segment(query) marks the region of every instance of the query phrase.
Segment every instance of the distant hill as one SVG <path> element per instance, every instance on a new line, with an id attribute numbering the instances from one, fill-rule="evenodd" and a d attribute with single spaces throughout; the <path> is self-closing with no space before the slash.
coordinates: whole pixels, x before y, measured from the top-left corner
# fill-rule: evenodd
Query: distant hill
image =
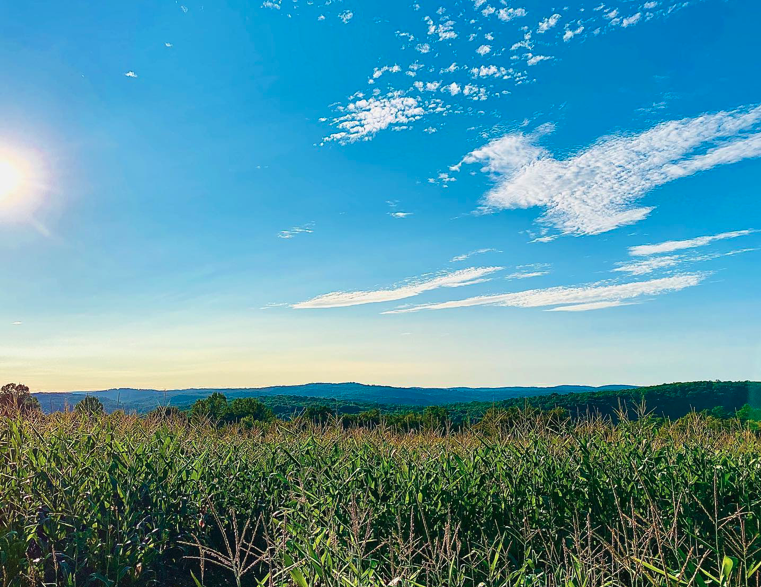
<path id="1" fill-rule="evenodd" d="M 550 387 L 511 387 L 479 388 L 461 387 L 447 388 L 399 387 L 372 385 L 350 382 L 346 383 L 313 383 L 302 385 L 253 388 L 222 388 L 166 390 L 122 388 L 88 392 L 47 392 L 35 394 L 45 412 L 60 411 L 73 406 L 87 395 L 95 395 L 109 412 L 120 409 L 130 412 L 145 413 L 160 405 L 168 405 L 184 408 L 191 406 L 195 401 L 216 392 L 224 393 L 229 399 L 252 397 L 271 399 L 265 403 L 272 404 L 275 397 L 285 396 L 323 399 L 325 404 L 328 400 L 338 400 L 343 404 L 354 403 L 357 411 L 379 405 L 422 407 L 432 405 L 478 402 L 499 402 L 518 398 L 604 391 L 613 392 L 635 389 L 634 385 L 611 385 L 598 387 L 577 385 L 565 385 Z M 288 406 L 294 403 L 285 402 Z"/>
<path id="2" fill-rule="evenodd" d="M 566 409 L 571 416 L 580 416 L 590 413 L 613 417 L 621 407 L 626 407 L 630 417 L 634 416 L 634 407 L 643 402 L 647 412 L 655 416 L 677 419 L 693 411 L 712 411 L 723 417 L 732 415 L 746 404 L 755 409 L 761 409 L 761 382 L 743 381 L 698 381 L 664 384 L 646 387 L 561 394 L 549 394 L 520 398 L 511 398 L 494 403 L 482 402 L 461 403 L 447 406 L 453 421 L 477 421 L 487 409 L 493 407 L 507 409 L 527 404 L 545 411 L 557 408 Z"/>

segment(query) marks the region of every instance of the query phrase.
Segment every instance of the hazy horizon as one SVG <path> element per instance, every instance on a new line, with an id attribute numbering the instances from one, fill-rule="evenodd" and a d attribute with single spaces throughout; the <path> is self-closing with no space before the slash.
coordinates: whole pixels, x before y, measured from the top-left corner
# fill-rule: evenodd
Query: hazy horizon
<path id="1" fill-rule="evenodd" d="M 506 389 L 515 388 L 538 389 L 547 389 L 557 387 L 585 387 L 594 388 L 624 386 L 641 387 L 664 384 L 685 383 L 685 381 L 667 381 L 646 384 L 618 382 L 600 384 L 568 383 L 541 385 L 520 385 L 506 384 L 482 386 L 454 385 L 423 386 L 411 385 L 399 385 L 370 383 L 359 381 L 311 381 L 299 383 L 249 386 L 204 386 L 169 388 L 122 386 L 113 386 L 100 388 L 82 389 L 61 389 L 29 390 L 33 393 L 90 393 L 121 390 L 165 392 L 174 392 L 192 390 L 207 391 L 220 390 L 231 390 L 268 389 L 279 387 L 289 388 L 316 385 L 336 385 L 355 384 L 370 387 L 392 387 L 402 389 L 456 389 L 461 388 L 484 389 Z"/>

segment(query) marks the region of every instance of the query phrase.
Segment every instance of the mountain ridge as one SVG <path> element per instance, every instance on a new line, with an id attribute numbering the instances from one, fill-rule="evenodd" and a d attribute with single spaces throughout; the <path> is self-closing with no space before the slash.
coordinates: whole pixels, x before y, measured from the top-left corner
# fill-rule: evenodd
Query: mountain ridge
<path id="1" fill-rule="evenodd" d="M 308 384 L 237 388 L 214 387 L 165 390 L 130 388 L 116 388 L 92 391 L 38 392 L 34 394 L 40 402 L 45 411 L 58 411 L 74 405 L 86 395 L 92 395 L 100 399 L 108 411 L 123 409 L 128 412 L 144 413 L 160 405 L 169 405 L 181 408 L 188 407 L 195 401 L 216 392 L 222 393 L 231 399 L 242 397 L 267 397 L 285 395 L 310 397 L 328 400 L 344 400 L 396 405 L 423 406 L 478 401 L 498 401 L 520 397 L 598 391 L 611 391 L 633 389 L 639 386 L 619 384 L 597 386 L 579 385 L 476 387 L 461 386 L 457 387 L 401 387 L 350 382 L 332 383 L 313 382 Z"/>

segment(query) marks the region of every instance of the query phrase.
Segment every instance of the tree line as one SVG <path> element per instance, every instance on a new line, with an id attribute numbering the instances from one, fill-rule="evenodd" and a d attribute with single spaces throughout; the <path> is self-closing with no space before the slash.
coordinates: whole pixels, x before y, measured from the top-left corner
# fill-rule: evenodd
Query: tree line
<path id="1" fill-rule="evenodd" d="M 635 406 L 645 405 L 648 417 L 675 420 L 696 411 L 718 422 L 736 419 L 745 422 L 761 421 L 761 384 L 753 382 L 706 382 L 679 383 L 626 390 L 557 394 L 512 399 L 496 402 L 475 402 L 424 407 L 372 405 L 358 411 L 356 402 L 339 400 L 323 403 L 313 398 L 284 397 L 264 398 L 245 397 L 229 400 L 224 394 L 217 392 L 198 400 L 187 411 L 170 406 L 159 406 L 146 416 L 154 418 L 204 421 L 219 426 L 237 424 L 250 428 L 278 420 L 295 420 L 317 424 L 338 423 L 345 428 L 368 428 L 383 425 L 405 430 L 457 428 L 482 422 L 509 422 L 520 414 L 531 413 L 551 421 L 576 418 L 591 414 L 617 419 L 622 416 L 636 418 Z M 19 383 L 9 383 L 0 388 L 0 415 L 30 415 L 42 412 L 39 403 L 26 386 Z M 75 413 L 91 416 L 105 413 L 104 406 L 96 396 L 88 395 L 72 407 Z"/>

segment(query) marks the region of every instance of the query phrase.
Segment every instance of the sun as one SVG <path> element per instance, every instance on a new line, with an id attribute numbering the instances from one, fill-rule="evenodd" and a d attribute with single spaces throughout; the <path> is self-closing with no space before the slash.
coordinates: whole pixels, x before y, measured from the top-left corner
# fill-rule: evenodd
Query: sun
<path id="1" fill-rule="evenodd" d="M 24 182 L 24 174 L 20 165 L 12 163 L 10 160 L 0 159 L 0 200 L 8 198 L 16 193 L 21 187 Z"/>
<path id="2" fill-rule="evenodd" d="M 32 215 L 43 202 L 47 187 L 43 182 L 45 175 L 41 157 L 34 150 L 17 148 L 5 148 L 0 143 L 0 228 L 6 222 L 23 222 L 27 221 L 36 222 Z"/>

